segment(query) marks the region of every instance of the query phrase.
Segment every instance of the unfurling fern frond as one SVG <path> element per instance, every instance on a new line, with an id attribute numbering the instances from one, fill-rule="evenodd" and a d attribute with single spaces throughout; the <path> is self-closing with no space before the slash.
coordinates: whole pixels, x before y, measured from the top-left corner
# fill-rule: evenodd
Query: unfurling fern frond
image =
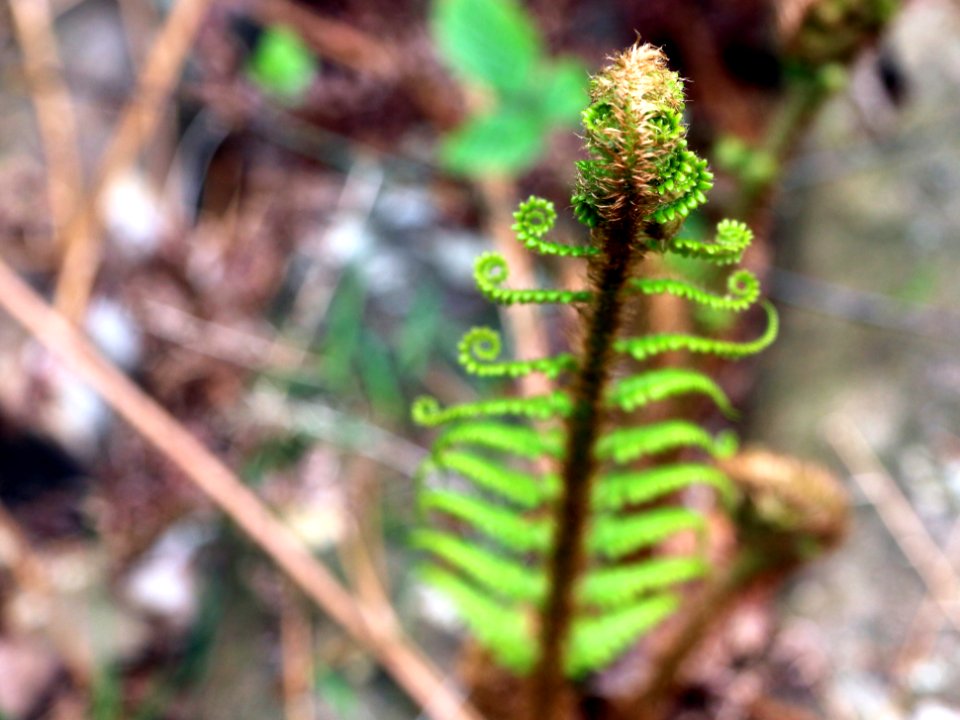
<path id="1" fill-rule="evenodd" d="M 507 280 L 509 271 L 506 260 L 500 253 L 488 252 L 478 257 L 475 266 L 475 277 L 478 287 L 483 295 L 492 302 L 503 305 L 522 304 L 568 304 L 589 302 L 594 295 L 589 291 L 577 291 L 545 289 L 508 289 L 501 287 Z"/>
<path id="2" fill-rule="evenodd" d="M 729 419 L 737 414 L 719 384 L 694 367 L 644 367 L 650 359 L 674 351 L 739 360 L 772 343 L 777 331 L 777 313 L 765 302 L 766 328 L 756 339 L 746 341 L 678 333 L 627 334 L 625 305 L 666 294 L 712 310 L 742 314 L 759 302 L 759 280 L 747 270 L 733 269 L 722 288 L 704 288 L 684 278 L 644 277 L 642 260 L 649 254 L 675 254 L 724 267 L 738 262 L 753 236 L 742 222 L 721 221 L 713 243 L 678 237 L 679 221 L 704 201 L 713 179 L 705 163 L 688 148 L 682 121 L 682 84 L 657 49 L 639 45 L 620 55 L 592 82 L 592 103 L 582 115 L 589 159 L 582 161 L 573 203 L 575 216 L 592 229 L 589 245 L 568 246 L 546 239 L 557 217 L 552 203 L 532 197 L 518 207 L 514 229 L 520 242 L 538 254 L 585 259 L 590 265 L 589 286 L 581 290 L 509 288 L 507 261 L 497 253 L 481 254 L 474 269 L 478 288 L 497 304 L 575 304 L 585 321 L 581 350 L 522 362 L 501 359 L 500 334 L 489 328 L 470 329 L 459 345 L 460 364 L 474 376 L 515 378 L 538 372 L 556 383 L 554 392 L 538 396 L 497 398 L 444 408 L 431 397 L 416 400 L 413 418 L 422 425 L 443 426 L 427 465 L 433 471 L 419 502 L 433 526 L 417 534 L 415 543 L 433 558 L 423 577 L 448 595 L 479 642 L 504 666 L 521 674 L 536 669 L 534 707 L 548 719 L 562 679 L 602 669 L 679 606 L 679 585 L 702 577 L 709 569 L 702 554 L 675 555 L 662 552 L 663 541 L 679 533 L 705 534 L 705 518 L 683 505 L 683 490 L 695 485 L 712 487 L 727 506 L 733 502 L 733 485 L 711 461 L 731 455 L 738 444 L 732 432 L 711 433 L 690 418 L 643 422 L 646 408 L 684 396 L 701 396 Z"/>
<path id="3" fill-rule="evenodd" d="M 551 378 L 555 378 L 564 371 L 575 369 L 576 361 L 573 355 L 566 353 L 552 357 L 523 361 L 497 362 L 501 349 L 501 341 L 499 333 L 491 328 L 481 327 L 472 329 L 465 334 L 459 345 L 459 362 L 469 373 L 483 377 L 518 377 L 538 371 Z"/>
<path id="4" fill-rule="evenodd" d="M 512 228 L 520 242 L 527 248 L 542 255 L 552 255 L 572 257 L 591 257 L 599 252 L 598 248 L 591 246 L 571 246 L 545 241 L 544 237 L 552 228 L 556 220 L 556 212 L 552 203 L 541 198 L 532 196 L 520 204 L 514 215 L 515 223 Z"/>

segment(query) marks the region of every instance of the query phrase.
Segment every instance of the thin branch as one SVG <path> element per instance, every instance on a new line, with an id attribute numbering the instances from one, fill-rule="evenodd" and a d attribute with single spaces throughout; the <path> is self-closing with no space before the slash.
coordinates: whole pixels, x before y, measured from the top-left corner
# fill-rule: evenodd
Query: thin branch
<path id="1" fill-rule="evenodd" d="M 177 0 L 151 48 L 145 64 L 138 78 L 136 89 L 123 111 L 121 119 L 104 155 L 90 192 L 77 207 L 63 237 L 64 256 L 55 296 L 55 307 L 76 323 L 84 317 L 102 253 L 103 237 L 99 206 L 102 195 L 115 179 L 133 165 L 143 145 L 154 134 L 166 104 L 178 80 L 201 23 L 213 0 Z"/>
<path id="2" fill-rule="evenodd" d="M 117 6 L 126 41 L 128 52 L 132 60 L 134 67 L 138 69 L 142 67 L 148 54 L 148 40 L 152 33 L 154 27 L 158 24 L 159 16 L 158 9 L 151 3 L 145 3 L 140 0 L 117 0 Z"/>
<path id="3" fill-rule="evenodd" d="M 361 455 L 351 462 L 347 472 L 347 484 L 349 525 L 337 547 L 351 585 L 359 599 L 370 607 L 388 615 L 394 615 L 390 602 L 385 569 L 385 555 L 382 544 L 382 520 L 380 512 L 380 489 L 374 461 Z"/>
<path id="4" fill-rule="evenodd" d="M 283 581 L 280 590 L 280 639 L 282 662 L 281 675 L 284 709 L 284 720 L 312 720 L 316 715 L 311 687 L 315 669 L 313 654 L 313 628 L 310 616 L 303 604 L 302 596 Z"/>
<path id="5" fill-rule="evenodd" d="M 3 262 L 0 260 L 0 306 L 83 381 L 89 384 L 111 407 L 182 472 L 244 531 L 250 539 L 316 604 L 380 662 L 402 688 L 435 720 L 480 720 L 480 715 L 445 684 L 442 674 L 411 643 L 394 623 L 386 623 L 376 612 L 349 594 L 329 571 L 311 555 L 306 547 L 223 462 L 209 451 L 175 419 L 104 358 L 68 319 L 48 305 Z"/>
<path id="6" fill-rule="evenodd" d="M 772 272 L 773 287 L 770 294 L 773 299 L 801 309 L 850 322 L 879 328 L 886 331 L 903 333 L 948 342 L 960 337 L 960 315 L 943 308 L 917 303 L 905 302 L 884 294 L 861 291 L 828 282 L 818 278 L 773 267 Z"/>
<path id="7" fill-rule="evenodd" d="M 63 70 L 53 26 L 54 18 L 48 0 L 10 0 L 10 10 L 21 50 L 46 162 L 49 204 L 55 233 L 61 237 L 75 209 L 75 199 L 82 191 L 84 181 L 76 119 L 68 88 L 63 79 Z"/>
<path id="8" fill-rule="evenodd" d="M 826 437 L 864 494 L 875 508 L 894 539 L 925 585 L 931 598 L 947 621 L 960 631 L 960 607 L 956 604 L 960 594 L 960 579 L 953 569 L 951 562 L 932 538 L 904 495 L 883 467 L 859 429 L 850 420 L 835 416 L 827 423 L 825 431 Z"/>
<path id="9" fill-rule="evenodd" d="M 228 362 L 238 366 L 259 370 L 295 370 L 318 360 L 318 356 L 307 348 L 299 346 L 281 339 L 271 338 L 251 331 L 238 329 L 216 322 L 205 320 L 166 303 L 148 299 L 144 304 L 143 320 L 146 332 L 156 337 L 197 353 Z"/>
<path id="10" fill-rule="evenodd" d="M 261 388 L 254 391 L 249 401 L 250 414 L 259 425 L 274 425 L 285 430 L 306 434 L 316 439 L 335 445 L 341 450 L 371 459 L 390 469 L 413 478 L 427 455 L 426 450 L 402 437 L 360 418 L 338 410 L 315 400 L 308 402 L 292 400 L 283 393 L 263 387 L 266 383 L 260 382 Z"/>
<path id="11" fill-rule="evenodd" d="M 896 665 L 903 672 L 912 665 L 914 661 L 929 654 L 935 642 L 936 636 L 942 626 L 942 618 L 935 601 L 927 595 L 917 610 L 898 654 Z M 960 556 L 960 519 L 956 519 L 953 523 L 944 545 L 944 552 L 947 558 L 951 560 L 954 571 L 960 573 L 957 560 Z"/>

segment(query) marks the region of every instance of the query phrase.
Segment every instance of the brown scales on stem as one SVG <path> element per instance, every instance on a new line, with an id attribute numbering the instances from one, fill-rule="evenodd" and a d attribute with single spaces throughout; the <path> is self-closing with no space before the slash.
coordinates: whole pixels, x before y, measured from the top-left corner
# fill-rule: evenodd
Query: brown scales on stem
<path id="1" fill-rule="evenodd" d="M 590 319 L 584 350 L 585 364 L 574 382 L 574 409 L 569 421 L 567 447 L 561 476 L 564 490 L 557 515 L 557 539 L 550 558 L 548 570 L 549 586 L 553 590 L 545 607 L 541 632 L 541 664 L 534 678 L 532 717 L 548 719 L 554 717 L 564 683 L 563 657 L 565 640 L 568 636 L 575 612 L 574 601 L 576 582 L 585 560 L 585 537 L 590 509 L 590 487 L 597 468 L 594 446 L 603 421 L 601 401 L 611 375 L 612 343 L 621 321 L 624 299 L 622 291 L 638 254 L 632 240 L 635 233 L 635 224 L 629 220 L 610 227 L 601 244 L 607 250 L 600 258 L 596 272 L 598 295 Z"/>
<path id="2" fill-rule="evenodd" d="M 580 368 L 572 384 L 573 410 L 567 422 L 567 444 L 561 471 L 562 494 L 555 511 L 555 542 L 548 560 L 548 594 L 541 619 L 539 663 L 531 684 L 530 719 L 551 720 L 560 716 L 565 684 L 564 661 L 576 611 L 575 600 L 578 579 L 584 570 L 592 482 L 599 468 L 594 447 L 606 420 L 602 401 L 612 373 L 613 344 L 623 323 L 626 285 L 652 236 L 661 241 L 662 227 L 645 220 L 663 199 L 655 185 L 660 163 L 679 149 L 682 136 L 661 137 L 652 124 L 665 113 L 679 113 L 684 103 L 678 78 L 668 70 L 662 52 L 651 46 L 637 45 L 612 58 L 606 68 L 591 81 L 591 97 L 594 120 L 585 122 L 587 146 L 594 158 L 592 167 L 582 167 L 576 194 L 595 208 L 600 218 L 591 236 L 600 253 L 591 263 L 590 282 L 596 298 L 589 312 Z"/>

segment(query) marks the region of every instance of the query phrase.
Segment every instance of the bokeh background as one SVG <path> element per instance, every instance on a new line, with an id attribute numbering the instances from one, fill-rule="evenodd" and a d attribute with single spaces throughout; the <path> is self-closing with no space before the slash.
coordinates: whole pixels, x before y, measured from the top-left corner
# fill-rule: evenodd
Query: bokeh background
<path id="1" fill-rule="evenodd" d="M 533 192 L 551 198 L 560 208 L 559 237 L 577 236 L 567 200 L 580 150 L 576 130 L 588 73 L 638 37 L 662 46 L 688 83 L 691 141 L 718 172 L 713 204 L 689 222 L 694 233 L 726 214 L 749 220 L 759 237 L 746 262 L 759 272 L 784 321 L 781 338 L 761 359 L 722 371 L 723 382 L 747 409 L 737 428 L 747 442 L 828 467 L 850 495 L 850 529 L 838 549 L 742 601 L 692 675 L 690 700 L 678 718 L 960 719 L 960 363 L 960 285 L 960 4 L 953 0 L 558 0 L 517 3 L 396 0 L 4 0 L 0 5 L 0 260 L 88 336 L 105 357 L 225 463 L 364 604 L 401 623 L 454 686 L 459 630 L 442 601 L 419 588 L 406 538 L 416 521 L 415 472 L 430 439 L 408 419 L 410 401 L 424 390 L 452 403 L 483 392 L 457 370 L 456 341 L 472 324 L 502 323 L 521 355 L 564 342 L 560 326 L 520 313 L 500 317 L 472 288 L 472 258 L 493 246 L 509 252 L 512 207 Z M 77 347 L 53 354 L 41 343 L 60 326 L 43 307 L 16 317 L 21 295 L 0 272 L 0 714 L 2 718 L 287 718 L 417 718 L 423 713 L 371 654 L 300 593 L 188 474 L 195 450 L 175 443 L 160 451 L 118 413 L 145 414 L 75 375 Z M 518 276 L 565 283 L 558 268 L 524 266 Z"/>

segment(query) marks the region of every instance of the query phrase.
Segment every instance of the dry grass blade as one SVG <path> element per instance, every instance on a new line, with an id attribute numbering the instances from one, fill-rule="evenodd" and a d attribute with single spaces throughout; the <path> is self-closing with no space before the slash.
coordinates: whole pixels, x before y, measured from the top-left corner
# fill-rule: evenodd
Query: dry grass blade
<path id="1" fill-rule="evenodd" d="M 64 256 L 56 290 L 55 305 L 75 323 L 84 317 L 102 252 L 102 229 L 98 209 L 101 196 L 114 179 L 134 163 L 142 146 L 154 133 L 162 116 L 165 105 L 179 77 L 200 25 L 211 4 L 211 0 L 179 0 L 173 7 L 151 48 L 145 64 L 139 76 L 134 94 L 125 107 L 120 121 L 104 155 L 90 192 L 78 206 L 65 230 L 63 241 Z"/>
<path id="2" fill-rule="evenodd" d="M 300 540 L 265 507 L 258 497 L 176 420 L 103 357 L 64 316 L 48 305 L 0 260 L 0 306 L 83 381 L 89 384 L 112 408 L 176 466 L 245 532 L 296 585 L 360 644 L 374 656 L 408 694 L 435 720 L 480 720 L 480 716 L 445 684 L 442 674 L 415 648 L 394 623 L 385 621 L 376 612 L 347 592 L 330 572 L 314 558 Z"/>

